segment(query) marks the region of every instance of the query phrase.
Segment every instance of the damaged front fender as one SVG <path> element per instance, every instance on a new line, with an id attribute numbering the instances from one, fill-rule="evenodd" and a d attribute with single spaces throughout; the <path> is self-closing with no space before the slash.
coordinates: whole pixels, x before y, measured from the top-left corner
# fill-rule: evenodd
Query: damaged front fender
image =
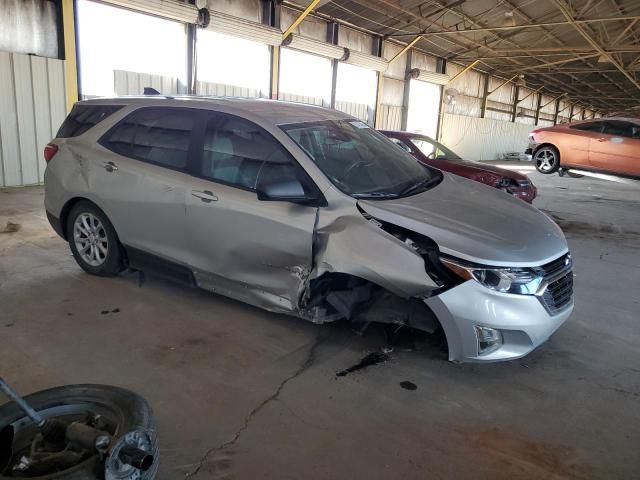
<path id="1" fill-rule="evenodd" d="M 374 219 L 367 219 L 358 213 L 330 218 L 321 211 L 318 220 L 314 250 L 314 261 L 315 267 L 310 278 L 318 277 L 327 272 L 338 272 L 355 276 L 371 282 L 401 297 L 427 296 L 435 289 L 440 287 L 427 273 L 423 259 L 413 247 L 380 228 L 380 224 Z"/>
<path id="2" fill-rule="evenodd" d="M 422 300 L 443 286 L 430 276 L 427 270 L 425 252 L 410 240 L 387 228 L 364 212 L 353 209 L 352 205 L 343 212 L 320 210 L 314 240 L 314 266 L 308 278 L 300 303 L 299 316 L 316 323 L 321 323 L 342 319 L 358 322 L 374 322 L 407 325 L 429 332 L 434 332 L 438 324 L 433 314 Z"/>

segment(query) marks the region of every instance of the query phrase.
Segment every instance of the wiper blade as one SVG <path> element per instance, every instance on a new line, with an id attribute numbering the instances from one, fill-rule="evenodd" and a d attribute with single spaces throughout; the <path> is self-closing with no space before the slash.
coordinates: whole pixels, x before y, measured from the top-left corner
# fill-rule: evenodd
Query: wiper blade
<path id="1" fill-rule="evenodd" d="M 416 191 L 422 187 L 426 187 L 430 183 L 433 181 L 433 178 L 426 178 L 415 184 L 409 187 L 400 193 L 400 195 L 404 195 L 402 196 L 408 195 Z"/>
<path id="2" fill-rule="evenodd" d="M 360 193 L 356 193 L 350 195 L 356 198 L 397 198 L 398 194 L 394 193 L 384 192 L 362 192 Z"/>

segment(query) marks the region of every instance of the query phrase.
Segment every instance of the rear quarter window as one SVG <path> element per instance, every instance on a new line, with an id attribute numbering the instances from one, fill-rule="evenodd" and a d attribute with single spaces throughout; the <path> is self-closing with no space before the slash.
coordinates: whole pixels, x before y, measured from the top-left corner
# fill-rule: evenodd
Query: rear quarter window
<path id="1" fill-rule="evenodd" d="M 114 113 L 122 108 L 122 106 L 110 105 L 75 105 L 72 110 L 63 123 L 57 133 L 56 138 L 67 138 L 79 136 L 87 131 Z"/>
<path id="2" fill-rule="evenodd" d="M 596 132 L 598 133 L 602 132 L 602 126 L 603 128 L 602 122 L 594 122 L 590 123 L 585 123 L 577 125 L 571 126 L 569 128 L 576 130 Z"/>

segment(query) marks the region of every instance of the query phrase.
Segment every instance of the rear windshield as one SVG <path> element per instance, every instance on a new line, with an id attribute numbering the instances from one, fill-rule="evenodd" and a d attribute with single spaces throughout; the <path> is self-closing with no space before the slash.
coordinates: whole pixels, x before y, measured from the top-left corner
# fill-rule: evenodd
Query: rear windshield
<path id="1" fill-rule="evenodd" d="M 121 109 L 123 106 L 107 105 L 75 105 L 61 126 L 55 138 L 66 138 L 79 136 L 87 131 L 115 112 Z"/>

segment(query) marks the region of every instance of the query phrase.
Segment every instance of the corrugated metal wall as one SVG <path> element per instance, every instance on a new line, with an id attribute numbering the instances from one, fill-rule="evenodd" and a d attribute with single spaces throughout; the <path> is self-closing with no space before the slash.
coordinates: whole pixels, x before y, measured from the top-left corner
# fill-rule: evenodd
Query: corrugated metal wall
<path id="1" fill-rule="evenodd" d="M 43 158 L 43 148 L 54 136 L 66 115 L 64 64 L 62 60 L 33 56 L 0 52 L 0 186 L 14 186 L 42 183 L 45 165 Z"/>
<path id="2" fill-rule="evenodd" d="M 151 87 L 165 95 L 175 95 L 179 93 L 186 93 L 184 86 L 179 84 L 178 78 L 173 77 L 119 70 L 114 70 L 114 89 L 117 95 L 142 95 L 145 87 Z"/>
<path id="3" fill-rule="evenodd" d="M 116 70 L 114 73 L 115 91 L 117 95 L 139 95 L 143 94 L 144 87 L 151 87 L 165 95 L 177 95 L 186 93 L 186 89 L 178 78 L 135 72 Z M 266 92 L 262 92 L 261 90 L 211 82 L 197 81 L 197 95 L 227 96 L 251 98 L 264 98 L 268 96 Z"/>
<path id="4" fill-rule="evenodd" d="M 250 98 L 265 98 L 268 96 L 266 92 L 262 92 L 260 89 L 247 88 L 234 85 L 229 85 L 217 83 L 197 81 L 197 95 L 228 96 Z"/>
<path id="5" fill-rule="evenodd" d="M 315 97 L 293 94 L 285 92 L 279 92 L 278 100 L 294 102 L 323 106 L 323 99 L 320 97 Z"/>
<path id="6" fill-rule="evenodd" d="M 402 126 L 402 106 L 397 106 L 381 104 L 380 121 L 380 129 L 387 130 L 401 130 Z"/>
<path id="7" fill-rule="evenodd" d="M 335 109 L 357 118 L 363 121 L 372 125 L 373 121 L 373 110 L 368 105 L 361 103 L 350 102 L 344 101 L 336 101 Z"/>
<path id="8" fill-rule="evenodd" d="M 445 114 L 443 120 L 441 141 L 456 153 L 464 158 L 472 160 L 494 160 L 501 159 L 503 154 L 509 152 L 524 152 L 528 143 L 528 134 L 534 127 L 526 124 L 506 122 L 500 120 L 485 118 L 479 118 L 460 115 Z"/>

